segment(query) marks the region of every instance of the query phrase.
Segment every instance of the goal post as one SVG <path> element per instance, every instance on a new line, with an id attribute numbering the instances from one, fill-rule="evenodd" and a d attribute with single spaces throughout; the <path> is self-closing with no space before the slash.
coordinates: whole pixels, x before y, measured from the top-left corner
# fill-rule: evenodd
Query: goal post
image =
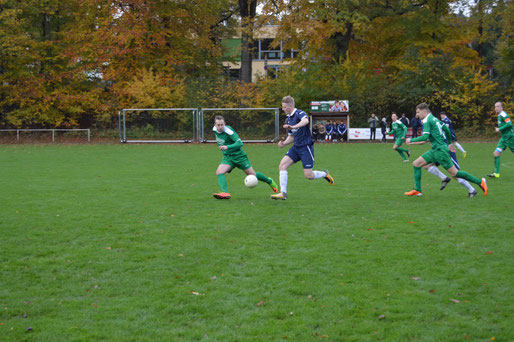
<path id="1" fill-rule="evenodd" d="M 125 143 L 186 143 L 198 140 L 198 108 L 127 108 L 119 111 L 118 116 L 120 142 Z"/>
<path id="2" fill-rule="evenodd" d="M 274 142 L 279 140 L 279 108 L 201 108 L 199 112 L 198 124 L 199 126 L 199 139 L 203 142 L 216 142 L 216 139 L 205 139 L 211 135 L 211 131 L 214 124 L 214 119 L 216 115 L 220 115 L 224 116 L 226 124 L 234 129 L 241 138 L 243 142 Z"/>

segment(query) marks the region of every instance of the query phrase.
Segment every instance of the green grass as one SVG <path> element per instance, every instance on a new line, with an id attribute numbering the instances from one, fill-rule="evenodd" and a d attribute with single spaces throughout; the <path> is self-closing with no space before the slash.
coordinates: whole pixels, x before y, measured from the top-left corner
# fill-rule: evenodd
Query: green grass
<path id="1" fill-rule="evenodd" d="M 316 169 L 330 169 L 337 184 L 331 188 L 325 180 L 307 181 L 299 164 L 289 170 L 288 201 L 271 201 L 269 188 L 261 183 L 255 190 L 243 187 L 244 174 L 238 169 L 227 176 L 232 199 L 220 201 L 211 197 L 218 190 L 215 172 L 222 155 L 214 145 L 7 145 L 0 146 L 0 339 L 7 341 L 198 341 L 316 341 L 462 341 L 513 341 L 514 227 L 513 203 L 514 177 L 514 156 L 506 151 L 502 156 L 501 179 L 489 180 L 489 195 L 468 199 L 466 190 L 453 181 L 441 192 L 439 179 L 423 171 L 423 198 L 407 198 L 402 193 L 413 188 L 412 164 L 404 164 L 390 144 L 316 145 Z M 278 180 L 278 163 L 286 151 L 273 145 L 245 145 L 254 168 Z M 465 144 L 469 157 L 460 160 L 462 169 L 481 177 L 492 171 L 494 144 Z M 414 146 L 412 160 L 429 147 Z"/>

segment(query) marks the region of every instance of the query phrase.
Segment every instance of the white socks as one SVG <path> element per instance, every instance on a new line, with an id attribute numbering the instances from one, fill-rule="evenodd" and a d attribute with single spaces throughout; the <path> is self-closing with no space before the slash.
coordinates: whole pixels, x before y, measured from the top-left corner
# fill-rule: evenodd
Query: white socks
<path id="1" fill-rule="evenodd" d="M 467 180 L 461 178 L 457 178 L 458 183 L 467 188 L 469 193 L 471 193 L 475 191 L 475 190 L 470 184 Z"/>
<path id="2" fill-rule="evenodd" d="M 448 177 L 440 171 L 436 166 L 433 165 L 429 167 L 427 171 L 432 174 L 438 177 L 442 180 L 444 180 Z"/>
<path id="3" fill-rule="evenodd" d="M 456 141 L 452 143 L 456 146 L 454 147 L 457 147 L 462 153 L 466 153 L 466 152 L 462 146 L 457 142 Z"/>
<path id="4" fill-rule="evenodd" d="M 313 171 L 314 177 L 313 179 L 317 179 L 322 178 L 326 176 L 326 172 L 322 171 Z"/>
<path id="5" fill-rule="evenodd" d="M 280 175 L 279 177 L 281 192 L 283 193 L 287 193 L 288 172 L 289 171 L 280 171 Z"/>

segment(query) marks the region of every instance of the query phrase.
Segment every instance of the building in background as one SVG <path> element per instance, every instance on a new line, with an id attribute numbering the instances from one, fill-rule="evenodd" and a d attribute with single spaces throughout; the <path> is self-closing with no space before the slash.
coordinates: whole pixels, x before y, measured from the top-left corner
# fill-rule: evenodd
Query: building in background
<path id="1" fill-rule="evenodd" d="M 267 25 L 255 32 L 254 36 L 252 68 L 252 82 L 255 82 L 258 77 L 277 77 L 280 69 L 291 63 L 287 60 L 298 56 L 298 50 L 284 50 L 282 42 L 276 47 L 272 47 L 272 43 L 274 39 L 278 26 L 276 25 Z M 241 37 L 235 37 L 223 41 L 225 48 L 225 56 L 228 60 L 222 63 L 226 71 L 230 78 L 237 79 L 239 78 L 241 55 Z"/>

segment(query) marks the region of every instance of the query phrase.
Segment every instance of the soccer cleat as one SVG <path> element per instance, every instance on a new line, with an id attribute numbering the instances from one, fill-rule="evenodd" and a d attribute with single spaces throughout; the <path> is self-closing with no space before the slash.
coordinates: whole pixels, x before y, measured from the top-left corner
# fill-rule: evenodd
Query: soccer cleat
<path id="1" fill-rule="evenodd" d="M 328 170 L 324 170 L 322 171 L 326 173 L 326 176 L 324 178 L 328 181 L 331 186 L 334 185 L 334 181 L 333 177 L 329 174 Z"/>
<path id="2" fill-rule="evenodd" d="M 468 197 L 471 198 L 475 197 L 476 196 L 478 192 L 475 190 L 475 191 L 468 193 Z"/>
<path id="3" fill-rule="evenodd" d="M 446 179 L 442 181 L 442 184 L 440 190 L 444 190 L 448 184 L 451 180 L 451 178 L 447 177 Z"/>
<path id="4" fill-rule="evenodd" d="M 274 193 L 278 193 L 279 191 L 278 186 L 273 179 L 269 178 L 271 179 L 271 183 L 269 183 L 269 185 Z"/>
<path id="5" fill-rule="evenodd" d="M 217 199 L 230 199 L 231 197 L 232 196 L 228 193 L 226 192 L 223 192 L 219 193 L 214 193 L 213 196 L 214 197 Z"/>
<path id="6" fill-rule="evenodd" d="M 465 159 L 467 155 L 467 152 L 463 152 L 463 158 Z"/>
<path id="7" fill-rule="evenodd" d="M 409 160 L 407 159 L 402 161 L 405 163 L 409 162 Z"/>
<path id="8" fill-rule="evenodd" d="M 493 178 L 499 178 L 500 176 L 500 174 L 498 173 L 494 173 L 494 172 L 492 173 L 487 175 L 488 177 Z"/>
<path id="9" fill-rule="evenodd" d="M 422 193 L 416 190 L 412 190 L 408 192 L 403 193 L 405 194 L 403 195 L 410 196 L 422 196 Z"/>
<path id="10" fill-rule="evenodd" d="M 488 190 L 485 178 L 482 178 L 481 181 L 480 187 L 483 191 L 484 192 L 484 196 L 488 196 L 487 195 Z"/>
<path id="11" fill-rule="evenodd" d="M 287 194 L 284 192 L 280 192 L 280 193 L 272 195 L 271 194 L 271 199 L 280 200 L 278 199 L 282 200 L 286 200 L 287 198 Z"/>

